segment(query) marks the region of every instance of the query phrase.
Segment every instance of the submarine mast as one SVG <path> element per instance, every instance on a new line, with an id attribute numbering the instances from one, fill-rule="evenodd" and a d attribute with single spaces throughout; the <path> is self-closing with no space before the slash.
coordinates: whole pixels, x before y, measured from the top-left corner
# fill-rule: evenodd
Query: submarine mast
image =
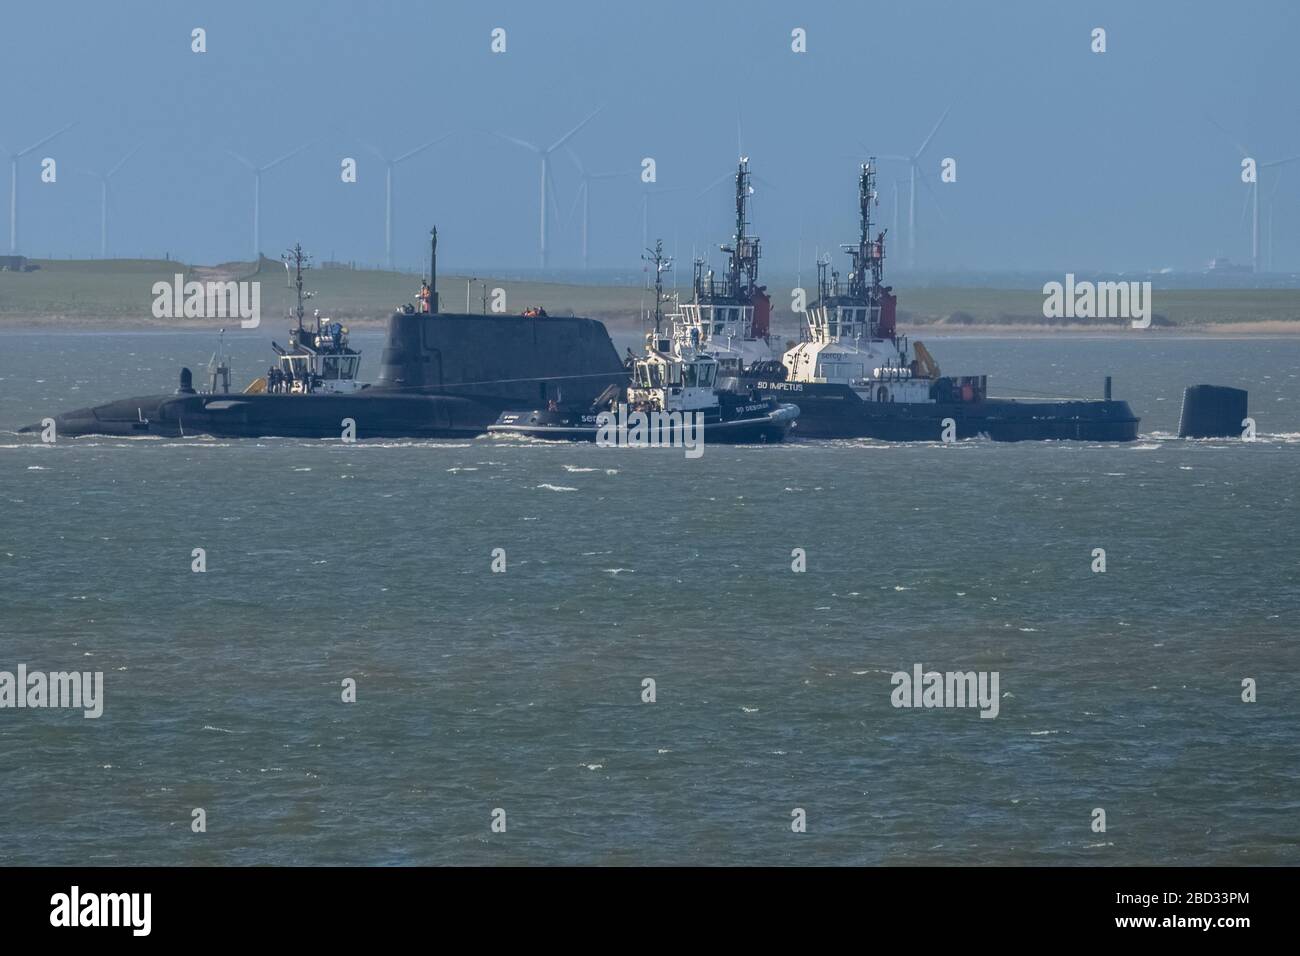
<path id="1" fill-rule="evenodd" d="M 431 252 L 429 285 L 430 293 L 429 312 L 436 315 L 439 311 L 439 297 L 437 289 L 437 272 L 436 265 L 437 243 L 437 226 L 431 228 Z"/>

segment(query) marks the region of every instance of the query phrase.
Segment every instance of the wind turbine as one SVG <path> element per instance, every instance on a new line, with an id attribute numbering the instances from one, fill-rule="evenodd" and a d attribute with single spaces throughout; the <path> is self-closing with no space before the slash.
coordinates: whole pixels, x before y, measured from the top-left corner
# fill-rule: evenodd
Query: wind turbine
<path id="1" fill-rule="evenodd" d="M 581 240 L 582 264 L 584 270 L 588 269 L 590 184 L 595 181 L 615 179 L 637 173 L 639 166 L 619 171 L 599 173 L 589 173 L 574 150 L 566 144 L 565 149 L 579 171 L 580 177 L 580 184 L 574 207 L 570 212 L 570 219 L 580 200 L 582 207 L 582 223 Z"/>
<path id="2" fill-rule="evenodd" d="M 36 150 L 74 126 L 76 122 L 70 123 L 23 150 L 9 153 L 11 164 L 10 217 L 9 251 L 11 255 L 16 254 L 17 250 L 18 208 L 18 160 L 24 156 Z"/>
<path id="3" fill-rule="evenodd" d="M 732 169 L 718 177 L 696 195 L 696 199 L 702 198 L 724 183 L 734 183 L 737 173 Z M 764 178 L 754 173 L 749 173 L 751 181 L 760 185 L 767 189 L 776 190 L 776 186 Z M 743 161 L 748 161 L 748 157 L 741 153 L 740 158 Z M 755 192 L 751 189 L 751 195 Z"/>
<path id="4" fill-rule="evenodd" d="M 270 170 L 302 152 L 315 142 L 309 141 L 274 160 L 262 166 L 257 166 L 243 156 L 227 148 L 227 153 L 249 168 L 254 173 L 253 235 L 253 260 L 259 263 L 261 258 L 260 243 L 260 198 L 262 173 Z"/>
<path id="5" fill-rule="evenodd" d="M 1251 187 L 1247 198 L 1252 207 L 1252 272 L 1260 273 L 1260 227 L 1259 204 L 1259 181 L 1262 171 L 1267 168 L 1279 167 L 1300 159 L 1300 155 L 1283 159 L 1256 163 L 1256 171 L 1255 180 L 1247 185 Z M 1223 127 L 1207 114 L 1208 121 L 1226 135 L 1233 142 L 1243 159 L 1251 158 L 1252 154 Z"/>
<path id="6" fill-rule="evenodd" d="M 1281 181 L 1282 173 L 1280 169 L 1278 175 L 1274 180 L 1273 186 L 1266 199 L 1265 210 L 1267 218 L 1266 247 L 1267 267 L 1270 272 L 1275 271 L 1273 230 L 1275 208 L 1273 200 Z"/>
<path id="7" fill-rule="evenodd" d="M 109 181 L 142 146 L 137 145 L 124 156 L 106 173 L 100 173 L 94 170 L 86 169 L 78 170 L 99 179 L 101 187 L 101 228 L 100 259 L 107 258 L 107 228 L 109 189 Z"/>
<path id="8" fill-rule="evenodd" d="M 392 210 L 393 188 L 393 175 L 395 167 L 401 163 L 427 150 L 451 137 L 454 134 L 449 132 L 409 151 L 391 158 L 369 143 L 362 144 L 381 159 L 386 165 L 385 192 L 385 256 L 386 266 L 391 272 L 394 268 L 392 230 L 393 216 Z"/>
<path id="9" fill-rule="evenodd" d="M 918 178 L 937 205 L 937 201 L 927 177 L 921 176 L 919 160 L 952 109 L 951 104 L 943 113 L 930 132 L 925 138 L 915 152 L 910 155 L 882 155 L 881 159 L 903 162 L 908 164 L 910 173 L 910 188 L 909 192 L 907 242 L 908 246 L 908 267 L 914 269 L 916 256 L 916 207 Z M 864 146 L 864 152 L 868 152 Z"/>
<path id="10" fill-rule="evenodd" d="M 540 199 L 539 259 L 542 270 L 549 266 L 549 251 L 548 247 L 549 227 L 547 215 L 548 205 L 554 207 L 555 201 L 552 194 L 554 187 L 551 176 L 550 161 L 551 154 L 566 143 L 603 110 L 603 106 L 598 108 L 549 146 L 542 147 L 530 142 L 493 131 L 493 135 L 532 151 L 541 157 Z"/>
<path id="11" fill-rule="evenodd" d="M 893 200 L 893 206 L 892 225 L 894 236 L 896 241 L 898 235 L 899 225 L 899 212 L 900 208 L 899 201 L 899 180 L 895 179 L 892 186 Z"/>
<path id="12" fill-rule="evenodd" d="M 734 182 L 735 172 L 727 172 L 718 177 L 696 194 L 694 198 L 700 209 L 700 216 L 699 225 L 706 238 L 712 234 L 712 217 L 714 213 L 713 207 L 707 203 L 698 202 L 719 187 L 728 182 Z"/>
<path id="13" fill-rule="evenodd" d="M 693 198 L 698 201 L 719 187 L 726 183 L 735 184 L 737 173 L 733 171 L 728 171 L 715 179 Z M 711 217 L 714 209 L 706 204 L 701 204 L 703 215 L 702 224 L 706 233 L 711 232 Z M 772 183 L 754 173 L 749 173 L 750 183 L 756 183 L 768 189 L 778 189 Z M 748 161 L 748 157 L 741 152 L 740 161 Z M 750 196 L 755 195 L 755 190 L 751 184 L 750 189 Z M 738 125 L 738 141 L 739 139 L 739 123 Z"/>
<path id="14" fill-rule="evenodd" d="M 647 188 L 642 191 L 641 203 L 642 211 L 642 237 L 643 247 L 648 247 L 648 238 L 649 232 L 648 225 L 650 196 L 658 197 L 671 193 L 683 191 L 689 188 L 685 186 L 674 186 L 651 189 Z"/>

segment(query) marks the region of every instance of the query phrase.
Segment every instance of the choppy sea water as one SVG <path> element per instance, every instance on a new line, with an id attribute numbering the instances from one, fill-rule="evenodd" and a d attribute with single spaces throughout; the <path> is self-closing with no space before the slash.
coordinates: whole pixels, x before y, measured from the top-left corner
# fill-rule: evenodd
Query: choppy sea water
<path id="1" fill-rule="evenodd" d="M 1300 851 L 1300 720 L 1297 581 L 1300 341 L 1166 338 L 926 340 L 945 369 L 1032 391 L 1096 396 L 1106 373 L 1143 418 L 1143 439 L 1132 445 L 836 442 L 707 449 L 703 456 L 479 438 L 469 442 L 67 440 L 48 448 L 12 429 L 69 407 L 174 388 L 176 366 L 206 362 L 210 338 L 176 333 L 94 335 L 5 333 L 0 367 L 0 670 L 102 670 L 105 713 L 0 709 L 0 862 L 57 864 L 356 863 L 964 863 L 1295 863 Z M 1201 382 L 1247 386 L 1261 440 L 1180 442 L 1174 436 L 1182 387 Z M 998 671 L 1000 711 L 892 708 L 891 673 L 924 669 Z M 236 342 L 241 380 L 265 367 L 261 337 Z M 191 572 L 192 549 L 206 549 L 207 573 Z M 1091 572 L 1093 548 L 1106 549 L 1107 572 Z M 192 810 L 206 810 L 207 833 L 191 832 Z M 807 833 L 791 832 L 793 809 L 806 810 Z M 807 572 L 792 573 L 792 549 L 806 550 Z M 1246 677 L 1258 682 L 1258 702 L 1241 702 Z M 357 681 L 357 703 L 341 702 L 344 679 Z M 494 548 L 505 549 L 506 573 L 490 572 Z M 1106 810 L 1107 832 L 1092 832 L 1093 808 Z M 491 832 L 493 809 L 506 811 L 506 833 Z M 642 703 L 643 679 L 655 679 L 656 702 Z M 379 340 L 361 340 L 373 368 Z"/>

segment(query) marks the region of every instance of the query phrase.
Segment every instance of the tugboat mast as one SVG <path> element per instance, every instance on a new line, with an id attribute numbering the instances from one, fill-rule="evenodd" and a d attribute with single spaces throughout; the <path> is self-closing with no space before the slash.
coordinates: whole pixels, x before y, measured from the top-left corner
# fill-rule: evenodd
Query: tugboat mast
<path id="1" fill-rule="evenodd" d="M 732 295 L 747 292 L 756 284 L 759 253 L 759 242 L 757 238 L 748 236 L 747 203 L 751 191 L 747 157 L 741 157 L 736 177 L 736 229 L 732 249 L 723 249 L 730 252 L 728 268 L 729 280 L 733 290 Z M 741 281 L 742 271 L 746 280 L 742 287 Z"/>
<path id="2" fill-rule="evenodd" d="M 860 229 L 857 243 L 840 245 L 851 258 L 851 269 L 846 287 L 840 285 L 840 273 L 832 268 L 829 256 L 817 261 L 820 303 L 832 307 L 841 299 L 866 305 L 868 309 L 869 333 L 873 336 L 882 329 L 885 337 L 894 337 L 892 311 L 887 317 L 883 311 L 887 299 L 893 298 L 883 283 L 883 269 L 886 229 L 873 236 L 872 206 L 879 201 L 876 189 L 876 158 L 872 157 L 860 167 L 859 184 Z"/>
<path id="3" fill-rule="evenodd" d="M 720 293 L 724 297 L 750 298 L 756 290 L 758 278 L 758 261 L 760 257 L 760 241 L 758 237 L 748 235 L 748 199 L 752 192 L 747 157 L 740 157 L 735 179 L 736 185 L 735 199 L 736 223 L 732 244 L 719 246 L 720 250 L 729 254 L 725 286 Z M 696 259 L 694 265 L 695 302 L 702 297 L 719 295 L 711 271 L 706 273 L 704 259 Z"/>
<path id="4" fill-rule="evenodd" d="M 296 243 L 294 247 L 281 256 L 287 270 L 292 263 L 294 267 L 294 284 L 296 291 L 296 305 L 293 314 L 296 319 L 298 330 L 303 330 L 303 320 L 305 313 L 305 300 L 311 297 L 312 293 L 304 291 L 304 271 L 310 267 L 310 256 L 303 251 L 300 243 Z"/>
<path id="5" fill-rule="evenodd" d="M 661 305 L 664 300 L 662 281 L 663 273 L 671 267 L 672 257 L 663 256 L 662 239 L 658 239 L 653 250 L 649 249 L 645 251 L 650 254 L 640 257 L 645 261 L 655 263 L 655 294 L 654 327 L 656 335 L 660 332 L 662 317 L 662 310 Z"/>
<path id="6" fill-rule="evenodd" d="M 866 297 L 880 287 L 883 275 L 884 239 L 887 230 L 882 231 L 873 243 L 871 236 L 871 205 L 878 200 L 875 187 L 876 171 L 876 158 L 872 157 L 862 166 L 859 180 L 860 236 L 856 249 L 850 246 L 844 246 L 851 256 L 853 273 L 850 282 L 848 294 L 855 297 Z M 871 275 L 871 285 L 867 286 L 866 273 L 869 268 Z"/>

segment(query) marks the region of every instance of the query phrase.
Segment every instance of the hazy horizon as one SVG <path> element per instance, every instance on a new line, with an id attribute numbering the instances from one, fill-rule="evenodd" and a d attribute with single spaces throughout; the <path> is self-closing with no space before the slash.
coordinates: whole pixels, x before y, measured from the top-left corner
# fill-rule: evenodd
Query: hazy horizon
<path id="1" fill-rule="evenodd" d="M 648 228 L 686 268 L 692 254 L 712 253 L 732 232 L 730 184 L 700 192 L 731 171 L 742 148 L 757 177 L 752 230 L 763 238 L 767 274 L 812 276 L 814 257 L 856 236 L 856 165 L 868 155 L 912 154 L 951 105 L 951 112 L 920 160 L 915 273 L 1195 270 L 1217 255 L 1244 265 L 1251 261 L 1250 213 L 1237 141 L 1261 164 L 1300 155 L 1294 67 L 1300 20 L 1285 2 L 1257 2 L 1228 10 L 1208 3 L 1094 4 L 1085 10 L 1022 2 L 992 4 L 914 3 L 848 10 L 824 3 L 781 9 L 669 3 L 623 8 L 583 2 L 552 9 L 518 3 L 460 9 L 394 1 L 361 12 L 341 3 L 230 4 L 206 11 L 142 2 L 123 12 L 85 2 L 9 8 L 0 47 L 0 76 L 11 95 L 0 128 L 5 159 L 75 120 L 76 126 L 19 160 L 19 254 L 95 258 L 100 247 L 100 174 L 139 148 L 110 180 L 108 254 L 211 262 L 246 259 L 252 254 L 253 174 L 226 150 L 265 165 L 311 140 L 315 144 L 262 175 L 260 252 L 272 257 L 298 239 L 324 259 L 383 264 L 385 166 L 365 145 L 396 156 L 448 132 L 448 140 L 398 165 L 394 181 L 394 262 L 401 269 L 423 262 L 428 226 L 438 224 L 444 268 L 538 269 L 539 158 L 493 133 L 549 145 L 601 106 L 603 110 L 568 143 L 590 172 L 626 172 L 591 185 L 590 265 L 596 270 L 640 271 L 643 192 L 653 188 Z M 1300 163 L 1260 170 L 1261 267 L 1280 273 L 1300 270 Z M 570 273 L 582 266 L 579 172 L 563 147 L 552 155 L 557 208 L 550 235 L 552 271 Z M 878 225 L 893 230 L 895 181 L 901 206 L 890 268 L 906 268 L 907 166 L 882 163 Z M 658 182 L 647 188 L 638 175 L 643 157 L 655 158 Z M 9 250 L 9 190 L 4 189 L 0 254 Z M 357 159 L 357 183 L 339 179 L 343 157 Z M 206 29 L 207 53 L 190 52 L 194 27 Z M 940 162 L 957 160 L 957 182 L 940 182 Z M 491 30 L 506 30 L 506 53 L 490 52 Z M 807 53 L 790 50 L 794 28 L 807 30 Z M 1094 27 L 1106 29 L 1106 53 L 1089 49 Z M 45 156 L 57 161 L 57 182 L 40 181 Z"/>

